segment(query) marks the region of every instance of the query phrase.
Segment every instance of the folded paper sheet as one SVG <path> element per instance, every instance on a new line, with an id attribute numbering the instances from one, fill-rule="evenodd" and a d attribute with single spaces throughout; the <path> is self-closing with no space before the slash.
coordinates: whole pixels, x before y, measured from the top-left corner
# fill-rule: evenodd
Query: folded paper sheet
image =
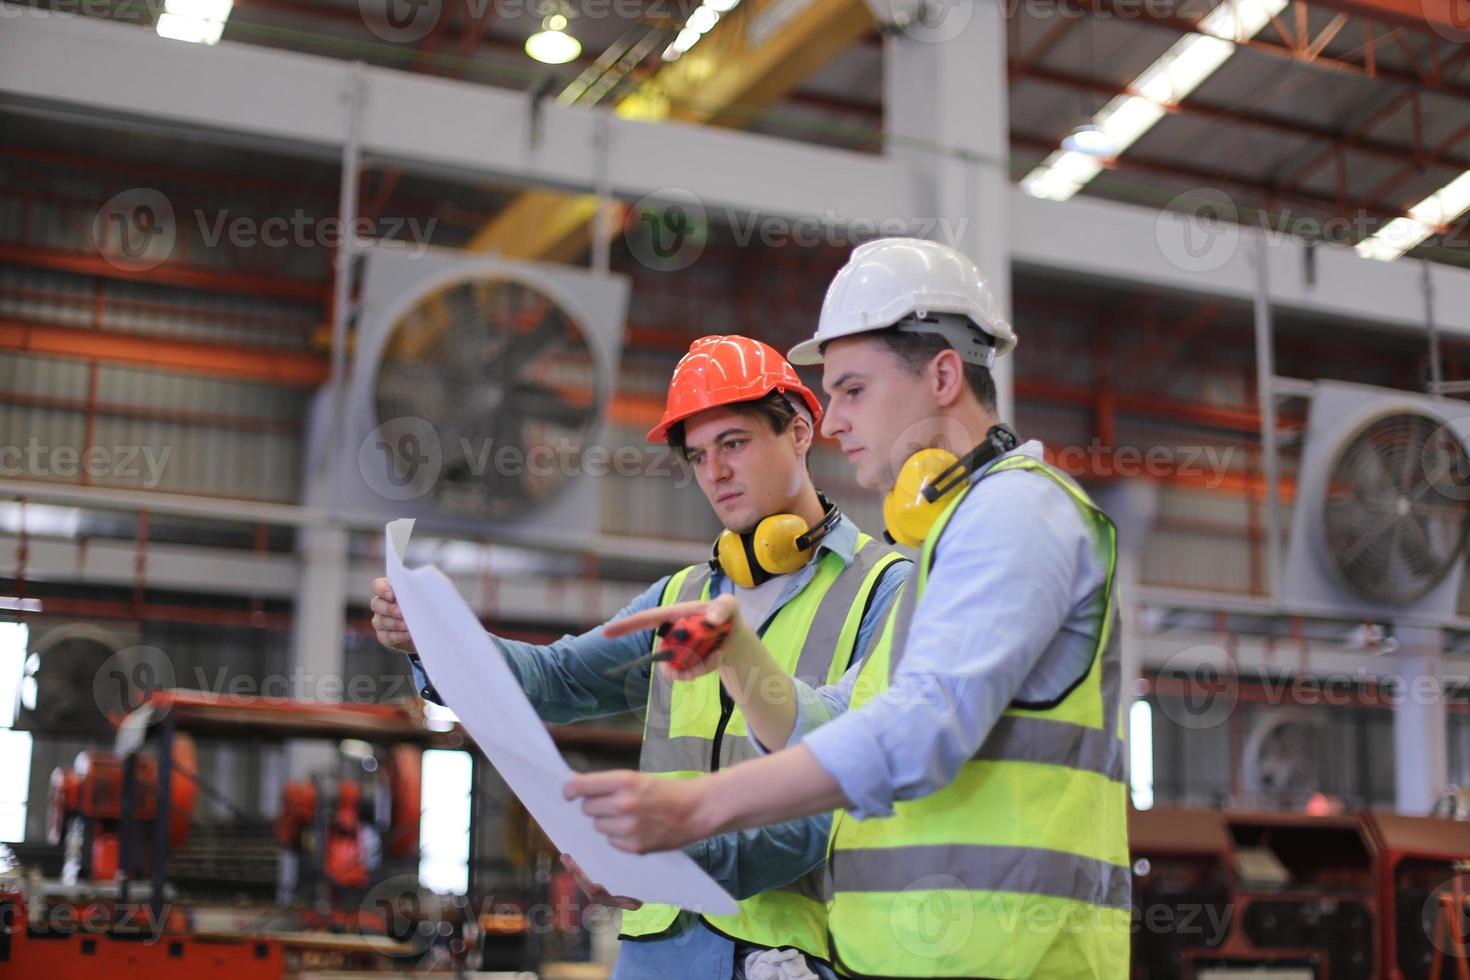
<path id="1" fill-rule="evenodd" d="M 682 851 L 638 855 L 616 850 L 581 811 L 580 802 L 563 800 L 562 787 L 573 775 L 503 657 L 447 577 L 431 566 L 410 570 L 402 564 L 414 521 L 404 518 L 387 524 L 387 573 L 430 681 L 491 763 L 559 849 L 571 855 L 591 879 L 606 887 L 610 893 L 715 914 L 731 914 L 738 910 L 735 901 Z"/>

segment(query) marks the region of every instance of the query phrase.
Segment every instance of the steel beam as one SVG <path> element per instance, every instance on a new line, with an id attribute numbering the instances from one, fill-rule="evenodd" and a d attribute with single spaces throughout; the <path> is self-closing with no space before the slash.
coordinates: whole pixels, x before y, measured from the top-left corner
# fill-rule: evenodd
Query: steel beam
<path id="1" fill-rule="evenodd" d="M 754 210 L 769 216 L 880 219 L 917 213 L 912 169 L 895 161 L 775 138 L 675 122 L 652 124 L 614 117 L 605 110 L 545 104 L 534 109 L 531 95 L 366 66 L 362 141 L 365 160 L 471 179 L 494 178 L 587 193 L 599 190 L 597 119 L 607 115 L 607 182 L 613 194 L 635 200 L 670 188 L 687 188 L 708 206 Z M 138 28 L 82 17 L 60 17 L 4 3 L 5 30 L 0 33 L 0 98 L 13 106 L 50 111 L 125 127 L 145 123 L 227 142 L 268 145 L 325 160 L 335 158 L 347 133 L 342 103 L 354 66 L 339 60 L 225 42 L 211 47 L 170 41 Z"/>

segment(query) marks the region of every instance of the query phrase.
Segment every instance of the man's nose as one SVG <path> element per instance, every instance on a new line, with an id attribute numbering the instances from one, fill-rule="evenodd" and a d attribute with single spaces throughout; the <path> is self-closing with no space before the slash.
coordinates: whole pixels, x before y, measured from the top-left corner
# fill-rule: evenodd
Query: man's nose
<path id="1" fill-rule="evenodd" d="M 830 406 L 823 418 L 820 429 L 822 436 L 833 439 L 837 433 L 844 430 L 845 426 L 839 421 L 842 415 L 834 408 Z"/>
<path id="2" fill-rule="evenodd" d="M 728 478 L 730 474 L 730 468 L 726 463 L 713 454 L 709 454 L 701 464 L 701 468 L 704 481 L 711 484 L 717 483 Z"/>

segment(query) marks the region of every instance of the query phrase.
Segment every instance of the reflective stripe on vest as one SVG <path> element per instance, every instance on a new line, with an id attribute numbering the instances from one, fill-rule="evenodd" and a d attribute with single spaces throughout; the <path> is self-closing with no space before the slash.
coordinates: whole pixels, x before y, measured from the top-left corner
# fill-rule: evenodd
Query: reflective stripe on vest
<path id="1" fill-rule="evenodd" d="M 861 622 L 884 570 L 903 557 L 862 533 L 852 562 L 845 564 L 835 553 L 823 552 L 811 581 L 768 620 L 760 633 L 778 665 L 815 687 L 837 682 L 850 664 Z M 740 709 L 723 702 L 717 674 L 675 684 L 655 670 L 651 679 L 640 769 L 673 778 L 690 778 L 759 755 L 747 737 L 748 729 Z M 790 884 L 740 901 L 740 912 L 730 916 L 703 916 L 703 921 L 716 931 L 736 939 L 771 948 L 794 947 L 827 961 L 825 873 L 818 867 Z M 652 937 L 666 931 L 678 916 L 677 908 L 648 904 L 622 915 L 622 938 Z M 709 597 L 709 569 L 698 565 L 675 574 L 665 588 L 660 605 Z"/>
<path id="2" fill-rule="evenodd" d="M 1020 455 L 1003 458 L 981 478 L 1016 468 L 1051 478 L 1069 494 L 1084 515 L 1108 568 L 1106 585 L 1097 599 L 1094 655 L 1084 675 L 1053 703 L 1012 703 L 950 785 L 922 799 L 896 802 L 892 817 L 857 820 L 840 811 L 834 816 L 828 865 L 833 897 L 829 905 L 830 943 L 838 971 L 849 976 L 924 977 L 1088 977 L 1121 980 L 1127 976 L 1131 919 L 1119 691 L 1120 671 L 1115 588 L 1116 536 L 1112 525 L 1079 487 L 1043 463 Z M 923 592 L 945 527 L 971 486 L 941 514 L 859 678 L 851 704 L 855 709 L 885 691 L 903 656 L 910 623 Z"/>

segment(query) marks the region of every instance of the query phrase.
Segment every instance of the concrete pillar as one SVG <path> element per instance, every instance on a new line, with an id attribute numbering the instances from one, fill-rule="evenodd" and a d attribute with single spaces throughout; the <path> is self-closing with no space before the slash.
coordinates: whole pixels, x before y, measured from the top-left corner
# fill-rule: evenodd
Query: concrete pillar
<path id="1" fill-rule="evenodd" d="M 290 688 L 294 697 L 312 700 L 342 701 L 346 687 L 344 634 L 347 604 L 348 533 L 341 528 L 302 528 L 298 533 L 298 557 L 301 573 L 292 627 Z M 290 747 L 288 767 L 292 778 L 304 778 L 334 763 L 336 748 L 325 743 L 293 742 Z"/>
<path id="2" fill-rule="evenodd" d="M 1124 724 L 1121 730 L 1125 740 L 1129 737 L 1127 713 L 1133 701 L 1143 666 L 1143 638 L 1139 621 L 1141 610 L 1137 600 L 1141 577 L 1143 548 L 1157 512 L 1158 502 L 1158 487 L 1152 480 L 1140 478 L 1112 482 L 1091 489 L 1094 500 L 1114 522 L 1118 536 L 1118 562 L 1115 574 L 1115 581 L 1120 600 L 1118 627 L 1121 640 L 1121 670 L 1120 699 L 1124 713 Z"/>
<path id="3" fill-rule="evenodd" d="M 926 208 L 913 232 L 959 248 L 977 262 L 1007 313 L 1010 309 L 1010 256 L 1008 238 L 1009 156 L 1006 31 L 1005 9 L 997 0 L 869 0 L 880 22 L 886 27 L 884 96 L 887 155 L 913 162 L 922 185 L 921 199 Z M 1013 420 L 1011 356 L 999 360 L 995 374 L 1002 419 Z M 1024 351 L 1024 327 L 1019 330 Z"/>
<path id="4" fill-rule="evenodd" d="M 1397 812 L 1409 815 L 1427 815 L 1448 784 L 1447 749 L 1447 721 L 1442 680 L 1443 637 L 1441 630 L 1433 627 L 1395 627 L 1395 636 L 1399 644 L 1395 667 L 1402 684 L 1394 711 L 1394 733 Z"/>

